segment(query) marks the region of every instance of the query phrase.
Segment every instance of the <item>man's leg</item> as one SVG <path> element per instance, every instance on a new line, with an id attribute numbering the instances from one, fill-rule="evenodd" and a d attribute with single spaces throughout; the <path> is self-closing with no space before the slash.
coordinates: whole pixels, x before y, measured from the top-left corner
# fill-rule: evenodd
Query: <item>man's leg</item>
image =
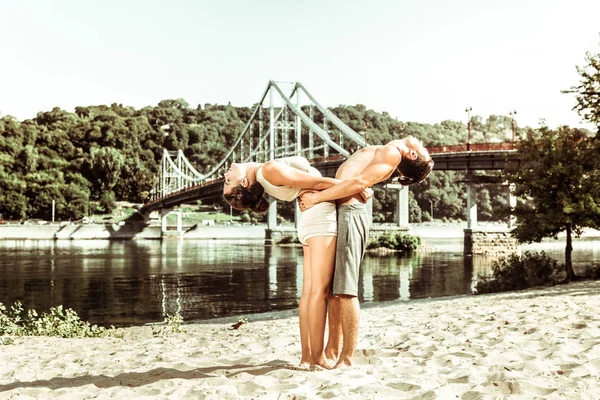
<path id="1" fill-rule="evenodd" d="M 344 295 L 339 295 L 340 313 L 343 338 L 343 347 L 337 364 L 336 364 L 335 368 L 340 368 L 352 365 L 352 359 L 356 349 L 359 329 L 360 317 L 360 308 L 358 298 L 354 296 Z"/>
<path id="2" fill-rule="evenodd" d="M 338 246 L 336 256 L 336 267 L 334 279 L 334 292 L 339 298 L 339 314 L 342 330 L 342 348 L 336 368 L 352 365 L 352 359 L 357 345 L 360 315 L 360 308 L 358 298 L 358 288 L 360 264 L 364 256 L 369 229 L 365 204 L 338 205 Z"/>
<path id="3" fill-rule="evenodd" d="M 336 296 L 330 296 L 328 304 L 328 329 L 329 329 L 327 345 L 325 349 L 325 356 L 327 359 L 337 361 L 340 354 L 342 343 L 342 327 L 340 317 L 340 298 Z"/>

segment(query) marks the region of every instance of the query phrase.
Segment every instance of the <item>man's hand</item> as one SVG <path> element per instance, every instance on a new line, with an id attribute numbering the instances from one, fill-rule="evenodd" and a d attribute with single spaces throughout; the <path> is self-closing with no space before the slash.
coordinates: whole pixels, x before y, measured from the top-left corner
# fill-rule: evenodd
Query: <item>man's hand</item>
<path id="1" fill-rule="evenodd" d="M 298 198 L 298 203 L 301 211 L 303 212 L 312 207 L 316 204 L 316 193 L 313 191 L 303 191 Z"/>
<path id="2" fill-rule="evenodd" d="M 374 192 L 372 188 L 368 188 L 366 189 L 360 193 L 360 194 L 363 199 L 365 204 L 372 196 L 373 196 Z"/>

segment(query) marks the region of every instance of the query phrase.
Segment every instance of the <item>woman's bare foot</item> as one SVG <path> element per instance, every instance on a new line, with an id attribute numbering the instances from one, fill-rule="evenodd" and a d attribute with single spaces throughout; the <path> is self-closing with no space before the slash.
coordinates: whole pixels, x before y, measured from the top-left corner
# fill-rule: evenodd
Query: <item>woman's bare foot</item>
<path id="1" fill-rule="evenodd" d="M 339 352 L 336 352 L 330 349 L 325 349 L 324 354 L 326 359 L 329 360 L 334 363 L 338 360 L 339 356 Z"/>
<path id="2" fill-rule="evenodd" d="M 315 364 L 311 366 L 311 369 L 316 369 L 316 367 L 320 367 L 326 369 L 333 369 L 335 365 L 335 361 L 329 360 L 325 357 L 324 356 L 319 359 L 315 361 Z"/>
<path id="3" fill-rule="evenodd" d="M 301 369 L 305 369 L 307 370 L 311 369 L 312 365 L 313 364 L 309 361 L 304 361 L 302 360 L 299 365 L 300 370 Z"/>

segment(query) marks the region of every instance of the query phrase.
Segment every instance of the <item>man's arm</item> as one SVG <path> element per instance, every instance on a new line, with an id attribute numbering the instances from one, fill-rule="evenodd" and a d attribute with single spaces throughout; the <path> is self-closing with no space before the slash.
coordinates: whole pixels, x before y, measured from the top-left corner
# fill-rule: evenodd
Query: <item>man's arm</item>
<path id="1" fill-rule="evenodd" d="M 285 186 L 305 189 L 324 190 L 342 181 L 337 179 L 312 175 L 308 173 L 289 166 L 281 162 L 267 162 L 262 168 L 263 177 L 276 186 Z"/>
<path id="2" fill-rule="evenodd" d="M 352 178 L 343 180 L 327 189 L 319 192 L 305 194 L 302 198 L 301 205 L 301 209 L 307 209 L 320 202 L 329 201 L 347 197 L 362 192 L 366 189 L 388 178 L 395 169 L 401 160 L 401 154 L 397 149 L 386 146 L 382 148 L 378 149 L 373 159 L 363 170 L 360 174 Z"/>

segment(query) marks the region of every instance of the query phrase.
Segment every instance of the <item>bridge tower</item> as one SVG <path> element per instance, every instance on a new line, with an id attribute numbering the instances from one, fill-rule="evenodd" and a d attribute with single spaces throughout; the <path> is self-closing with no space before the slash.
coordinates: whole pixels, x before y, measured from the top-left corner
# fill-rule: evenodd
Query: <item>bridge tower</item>
<path id="1" fill-rule="evenodd" d="M 143 207 L 143 213 L 158 210 L 164 215 L 178 205 L 190 201 L 222 197 L 222 177 L 231 163 L 256 162 L 262 163 L 273 159 L 297 155 L 305 156 L 324 176 L 334 177 L 338 165 L 357 150 L 367 145 L 364 137 L 347 126 L 328 109 L 324 107 L 298 82 L 280 82 L 270 81 L 267 86 L 244 128 L 218 163 L 201 171 L 196 170 L 189 162 L 181 150 L 174 152 L 164 151 L 161 174 L 150 202 Z M 281 230 L 277 223 L 277 201 L 271 197 L 267 219 L 267 243 L 272 243 Z M 398 225 L 408 226 L 408 190 L 397 189 L 399 194 L 398 207 Z M 295 206 L 296 221 L 299 221 L 299 208 Z"/>

